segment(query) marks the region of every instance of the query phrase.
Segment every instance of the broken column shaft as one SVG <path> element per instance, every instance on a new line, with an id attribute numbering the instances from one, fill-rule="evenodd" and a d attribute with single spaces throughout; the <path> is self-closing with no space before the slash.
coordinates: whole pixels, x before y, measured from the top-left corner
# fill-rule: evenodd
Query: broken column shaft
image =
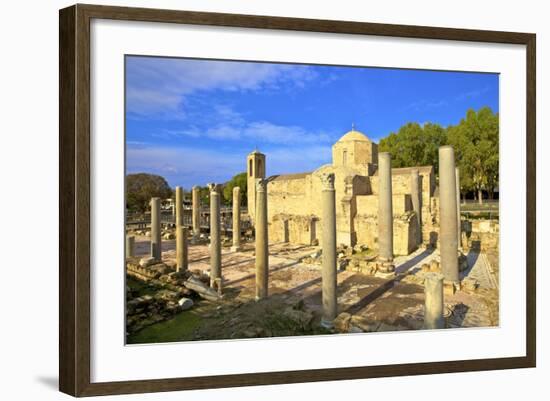
<path id="1" fill-rule="evenodd" d="M 210 267 L 210 284 L 212 288 L 216 287 L 216 280 L 221 280 L 221 249 L 220 226 L 220 197 L 217 184 L 208 184 L 210 191 Z"/>
<path id="2" fill-rule="evenodd" d="M 443 284 L 444 276 L 437 273 L 427 273 L 425 276 L 424 286 L 425 294 L 424 319 L 424 329 L 441 329 L 445 327 L 445 322 L 443 314 L 444 303 L 443 300 Z"/>
<path id="3" fill-rule="evenodd" d="M 452 146 L 443 146 L 439 148 L 439 196 L 440 218 L 440 247 L 441 267 L 445 280 L 450 283 L 459 283 L 458 255 L 457 203 L 456 188 L 456 177 L 454 153 Z"/>
<path id="4" fill-rule="evenodd" d="M 150 202 L 151 212 L 151 230 L 150 235 L 151 253 L 151 257 L 158 261 L 161 261 L 161 235 L 160 202 L 160 198 L 156 197 L 153 197 Z"/>
<path id="5" fill-rule="evenodd" d="M 321 325 L 328 328 L 333 327 L 333 321 L 337 315 L 337 265 L 336 242 L 336 206 L 335 201 L 334 174 L 330 173 L 321 175 L 322 191 L 322 222 L 323 226 L 322 243 L 322 297 L 323 313 Z"/>
<path id="6" fill-rule="evenodd" d="M 176 227 L 176 270 L 178 272 L 187 270 L 188 266 L 188 245 L 187 243 L 188 229 L 182 225 L 183 226 Z"/>
<path id="7" fill-rule="evenodd" d="M 268 270 L 269 266 L 268 239 L 267 202 L 267 181 L 264 179 L 256 179 L 256 198 L 255 221 L 255 257 L 256 279 L 256 300 L 264 298 L 268 296 Z"/>
<path id="8" fill-rule="evenodd" d="M 127 235 L 126 238 L 126 258 L 135 256 L 134 255 L 135 243 L 135 237 L 133 236 Z"/>
<path id="9" fill-rule="evenodd" d="M 231 250 L 236 252 L 241 250 L 241 240 L 240 217 L 240 210 L 241 200 L 240 187 L 237 186 L 233 188 L 233 199 L 232 222 L 232 228 L 233 244 Z"/>

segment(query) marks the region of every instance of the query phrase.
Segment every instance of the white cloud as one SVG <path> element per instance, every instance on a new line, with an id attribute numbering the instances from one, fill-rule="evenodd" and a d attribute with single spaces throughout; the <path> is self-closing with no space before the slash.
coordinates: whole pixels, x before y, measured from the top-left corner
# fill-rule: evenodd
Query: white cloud
<path id="1" fill-rule="evenodd" d="M 301 127 L 297 126 L 291 126 L 279 125 L 264 121 L 242 123 L 241 125 L 222 122 L 212 127 L 201 129 L 195 126 L 186 129 L 178 130 L 167 130 L 157 133 L 151 135 L 158 138 L 205 138 L 226 141 L 247 141 L 252 147 L 262 144 L 275 144 L 279 145 L 298 144 L 309 144 L 326 143 L 331 142 L 331 135 L 325 132 L 319 131 L 308 131 Z"/>
<path id="2" fill-rule="evenodd" d="M 209 182 L 225 182 L 237 173 L 246 171 L 246 157 L 249 151 L 229 151 L 225 149 L 200 149 L 188 147 L 165 147 L 157 146 L 141 147 L 127 147 L 127 173 L 147 172 L 160 175 L 166 178 L 171 186 L 181 185 L 188 189 L 195 185 L 204 185 Z M 331 160 L 331 149 L 330 145 L 324 146 L 314 145 L 305 149 L 293 147 L 264 150 L 266 156 L 267 174 L 274 175 L 312 171 Z"/>
<path id="3" fill-rule="evenodd" d="M 283 84 L 289 84 L 295 87 L 302 87 L 308 82 L 316 78 L 318 74 L 307 66 L 297 66 L 293 65 L 201 60 L 194 60 L 171 58 L 152 58 L 140 57 L 127 59 L 127 110 L 134 115 L 150 115 L 163 116 L 176 119 L 184 116 L 184 102 L 185 96 L 201 91 L 219 89 L 230 91 L 253 91 L 263 89 L 277 89 Z"/>

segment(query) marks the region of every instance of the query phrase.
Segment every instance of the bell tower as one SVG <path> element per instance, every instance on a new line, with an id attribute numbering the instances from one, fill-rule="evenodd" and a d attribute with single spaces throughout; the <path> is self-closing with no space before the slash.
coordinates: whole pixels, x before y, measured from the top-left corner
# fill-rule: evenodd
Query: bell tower
<path id="1" fill-rule="evenodd" d="M 266 164 L 265 163 L 266 159 L 264 154 L 261 153 L 257 150 L 255 150 L 247 156 L 247 201 L 248 213 L 252 221 L 254 221 L 255 211 L 255 203 L 256 195 L 255 191 L 256 185 L 256 179 L 265 179 L 265 168 Z"/>

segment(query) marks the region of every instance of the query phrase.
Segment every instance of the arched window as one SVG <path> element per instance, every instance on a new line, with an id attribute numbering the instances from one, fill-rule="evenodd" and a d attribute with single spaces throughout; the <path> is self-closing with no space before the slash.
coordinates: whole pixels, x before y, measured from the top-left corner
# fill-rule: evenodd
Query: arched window
<path id="1" fill-rule="evenodd" d="M 262 168 L 261 159 L 258 159 L 257 168 L 257 175 L 259 176 L 263 176 Z"/>
<path id="2" fill-rule="evenodd" d="M 343 153 L 342 164 L 345 166 L 347 163 L 347 150 L 344 150 Z"/>
<path id="3" fill-rule="evenodd" d="M 252 172 L 253 167 L 253 163 L 252 160 L 249 160 L 249 176 L 252 176 L 253 174 L 253 170 Z"/>

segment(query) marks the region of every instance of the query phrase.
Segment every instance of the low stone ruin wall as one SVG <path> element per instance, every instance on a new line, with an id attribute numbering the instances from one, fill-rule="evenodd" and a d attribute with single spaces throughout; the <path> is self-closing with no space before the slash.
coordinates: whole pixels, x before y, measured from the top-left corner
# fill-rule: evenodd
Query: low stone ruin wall
<path id="1" fill-rule="evenodd" d="M 500 233 L 499 222 L 498 220 L 462 220 L 462 227 L 463 232 L 462 239 L 462 244 L 465 249 L 470 250 L 468 249 L 478 250 L 486 252 L 498 252 L 499 246 L 499 237 Z"/>

